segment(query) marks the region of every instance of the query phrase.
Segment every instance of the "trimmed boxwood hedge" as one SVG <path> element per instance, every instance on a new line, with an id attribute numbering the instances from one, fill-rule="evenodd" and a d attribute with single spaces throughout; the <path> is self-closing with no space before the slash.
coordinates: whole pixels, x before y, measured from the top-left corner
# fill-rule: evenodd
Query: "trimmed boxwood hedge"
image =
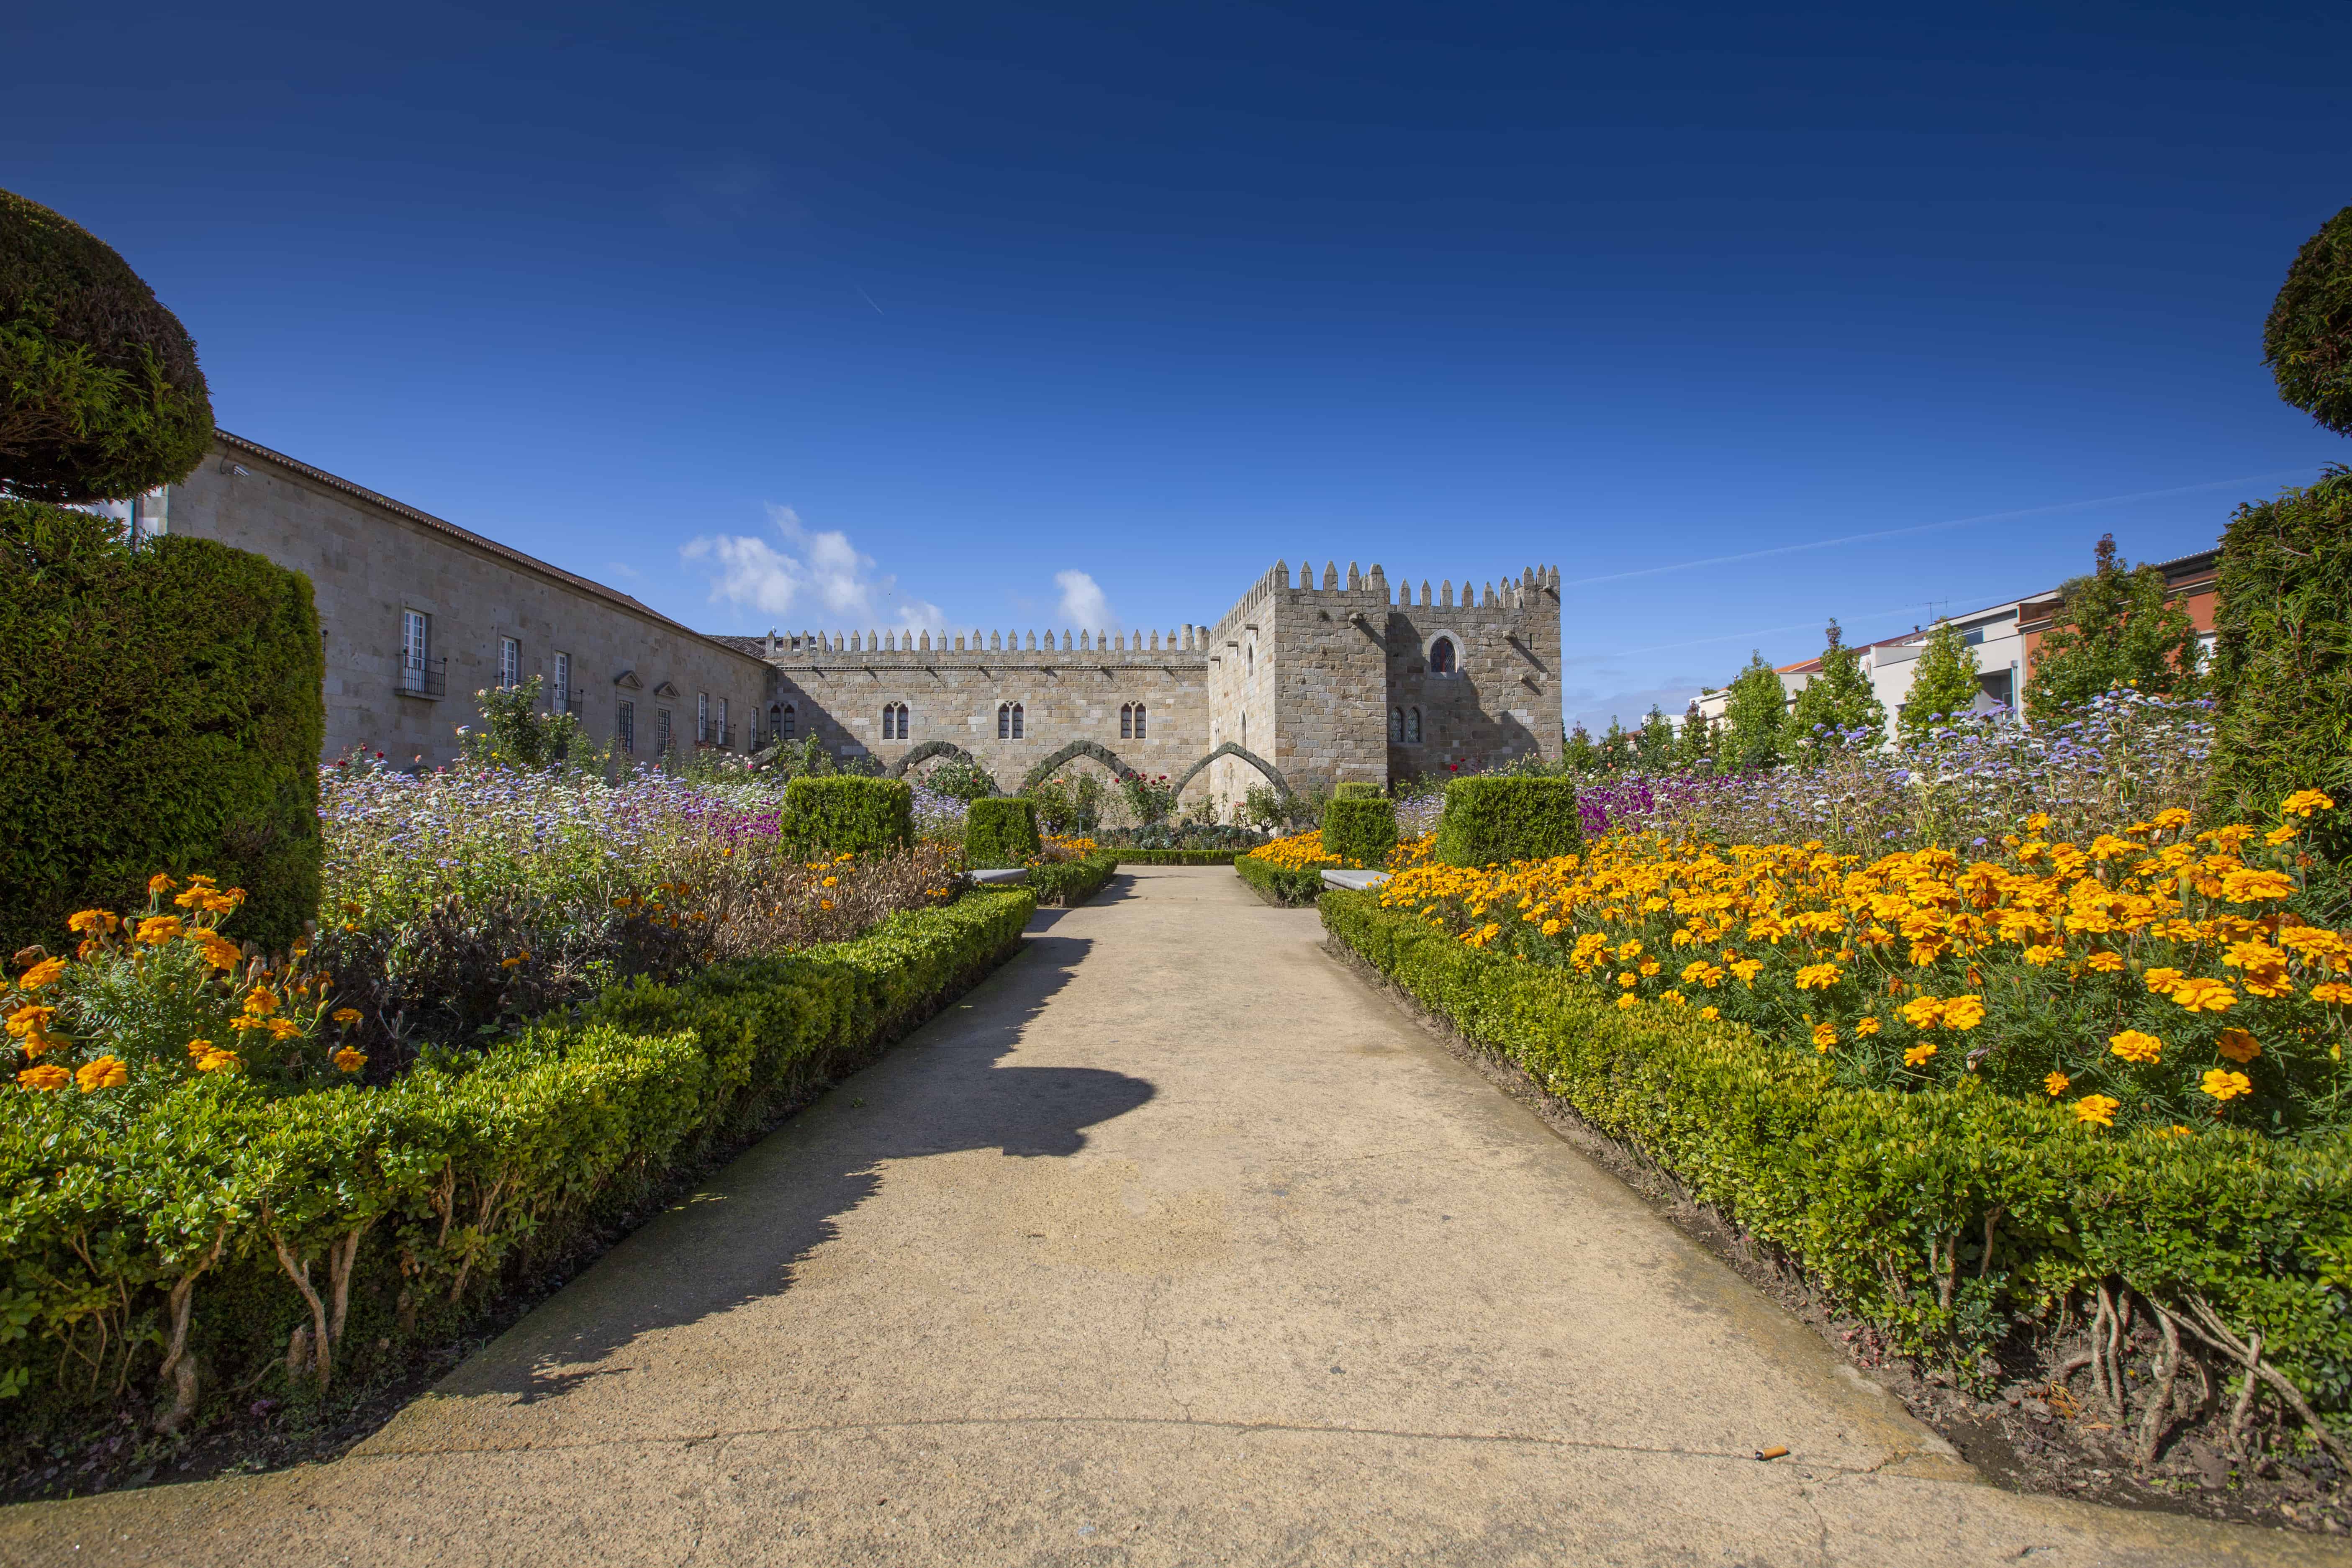
<path id="1" fill-rule="evenodd" d="M 1581 853 L 1583 840 L 1573 781 L 1566 779 L 1504 776 L 1457 778 L 1448 783 L 1434 856 L 1447 865 L 1478 867 Z"/>
<path id="2" fill-rule="evenodd" d="M 206 1389 L 280 1387 L 293 1331 L 341 1316 L 328 1281 L 348 1276 L 348 1314 L 329 1361 L 337 1381 L 395 1367 L 412 1346 L 459 1331 L 472 1305 L 528 1267 L 581 1249 L 670 1176 L 912 1027 L 1013 952 L 1034 907 L 1027 889 L 975 892 L 944 908 L 900 913 L 856 941 L 712 966 L 674 985 L 640 980 L 610 988 L 579 1016 L 545 1022 L 484 1051 L 425 1063 L 393 1084 L 268 1098 L 248 1079 L 222 1073 L 191 1080 L 119 1128 L 81 1095 L 12 1095 L 0 1128 L 0 1412 L 18 1436 L 78 1428 L 121 1386 L 174 1394 L 160 1363 L 173 1327 L 173 1287 L 190 1281 L 187 1342 Z M 280 1266 L 278 1244 L 307 1270 L 321 1299 L 314 1309 Z"/>
<path id="3" fill-rule="evenodd" d="M 968 804 L 963 847 L 967 861 L 973 868 L 999 868 L 1019 867 L 1042 848 L 1034 804 L 1025 796 L 979 798 Z"/>
<path id="4" fill-rule="evenodd" d="M 1325 890 L 1319 869 L 1293 870 L 1277 868 L 1267 861 L 1244 855 L 1232 861 L 1237 873 L 1265 901 L 1281 907 L 1302 907 L 1314 903 Z"/>
<path id="5" fill-rule="evenodd" d="M 1032 866 L 1027 885 L 1041 905 L 1055 904 L 1067 907 L 1082 903 L 1101 890 L 1118 871 L 1119 858 L 1108 851 L 1102 851 L 1077 860 Z"/>
<path id="6" fill-rule="evenodd" d="M 1843 1089 L 1817 1060 L 1655 1004 L 1621 1010 L 1612 991 L 1562 971 L 1473 949 L 1403 910 L 1381 909 L 1376 895 L 1333 892 L 1320 902 L 1329 935 L 1478 1047 L 1516 1064 L 1596 1129 L 1653 1162 L 1748 1232 L 1784 1249 L 1841 1305 L 1885 1326 L 1909 1350 L 1962 1359 L 2051 1302 L 2115 1279 L 2175 1312 L 2200 1299 L 2242 1339 L 2259 1330 L 2263 1352 L 2341 1431 L 2352 1408 L 2352 1319 L 2342 1292 L 2352 1281 L 2352 1152 L 2339 1141 L 2307 1145 L 2215 1128 L 2186 1135 L 2086 1132 L 2062 1109 L 1984 1089 L 1974 1083 L 1910 1093 Z"/>
<path id="7" fill-rule="evenodd" d="M 787 784 L 780 826 L 784 838 L 811 851 L 861 854 L 890 851 L 907 847 L 913 840 L 912 787 L 900 780 L 850 774 L 793 776 Z"/>
<path id="8" fill-rule="evenodd" d="M 59 507 L 0 499 L 0 953 L 36 941 L 57 948 L 68 916 L 82 907 L 141 907 L 151 874 L 207 872 L 248 892 L 238 930 L 271 948 L 288 944 L 315 914 L 320 888 L 319 761 L 323 737 L 323 653 L 309 579 L 257 555 L 205 540 L 163 535 L 132 550 L 110 521 Z"/>
<path id="9" fill-rule="evenodd" d="M 1352 860 L 1375 868 L 1381 865 L 1397 844 L 1398 833 L 1394 805 L 1388 798 L 1336 798 L 1326 805 L 1321 826 L 1321 841 L 1327 854 L 1337 859 Z"/>

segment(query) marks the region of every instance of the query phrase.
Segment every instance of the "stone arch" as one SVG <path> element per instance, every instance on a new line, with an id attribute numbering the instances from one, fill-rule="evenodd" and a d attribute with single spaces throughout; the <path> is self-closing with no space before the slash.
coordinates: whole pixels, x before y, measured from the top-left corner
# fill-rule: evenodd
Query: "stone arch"
<path id="1" fill-rule="evenodd" d="M 1186 770 L 1174 783 L 1176 795 L 1180 797 L 1190 782 L 1220 758 L 1230 756 L 1244 761 L 1258 769 L 1284 798 L 1290 798 L 1292 792 L 1285 777 L 1265 760 L 1237 743 L 1228 742 L 1219 745 Z"/>
<path id="2" fill-rule="evenodd" d="M 889 774 L 894 777 L 904 777 L 914 765 L 940 757 L 952 757 L 987 772 L 984 764 L 970 752 L 948 741 L 935 739 L 914 746 L 892 764 Z M 992 788 L 1002 795 L 1001 788 L 995 784 L 993 775 L 990 774 Z"/>
<path id="3" fill-rule="evenodd" d="M 1052 775 L 1055 771 L 1067 763 L 1081 757 L 1090 758 L 1108 768 L 1118 776 L 1136 771 L 1106 747 L 1088 739 L 1072 742 L 1052 753 L 1030 770 L 1022 781 L 1021 791 L 1025 793 Z"/>

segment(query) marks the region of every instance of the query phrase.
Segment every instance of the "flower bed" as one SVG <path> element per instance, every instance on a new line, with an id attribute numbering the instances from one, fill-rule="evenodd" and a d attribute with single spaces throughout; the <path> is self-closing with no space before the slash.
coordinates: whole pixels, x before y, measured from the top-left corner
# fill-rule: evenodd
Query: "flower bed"
<path id="1" fill-rule="evenodd" d="M 1040 904 L 1073 906 L 1085 901 L 1106 886 L 1118 868 L 1118 859 L 1114 852 L 1100 848 L 1092 838 L 1048 836 L 1039 852 L 1028 858 L 1029 888 Z"/>
<path id="2" fill-rule="evenodd" d="M 14 1396 L 9 1425 L 29 1433 L 153 1393 L 176 1426 L 212 1391 L 268 1383 L 310 1391 L 394 1362 L 423 1336 L 446 1335 L 493 1281 L 579 1244 L 598 1224 L 719 1138 L 757 1125 L 774 1107 L 902 1033 L 1012 951 L 1034 905 L 1027 890 L 1008 890 L 892 916 L 866 936 L 793 952 L 722 961 L 667 985 L 645 976 L 608 988 L 576 1016 L 551 1019 L 476 1052 L 433 1052 L 392 1084 L 316 1087 L 253 1071 L 151 1068 L 64 1089 L 12 1096 L 0 1133 L 0 1279 L 9 1279 L 0 1320 L 0 1395 Z M 340 1064 L 308 1065 L 324 1045 L 291 1044 L 297 1072 L 338 1077 Z M 173 942 L 208 964 L 202 942 L 173 936 Z M 228 970 L 250 998 L 252 975 Z"/>
<path id="3" fill-rule="evenodd" d="M 1997 1093 L 1966 1072 L 1900 1089 L 1856 1085 L 1828 1058 L 1689 1006 L 1621 1002 L 1617 985 L 1530 958 L 1512 942 L 1467 942 L 1447 925 L 1371 894 L 1331 893 L 1320 904 L 1330 936 L 1477 1047 L 1515 1063 L 1599 1131 L 1670 1173 L 1695 1198 L 1791 1257 L 1835 1303 L 1880 1325 L 1906 1349 L 1948 1362 L 1969 1383 L 1990 1375 L 1981 1352 L 2013 1332 L 2050 1341 L 2076 1310 L 2092 1351 L 2056 1373 L 2088 1370 L 2093 1399 L 2149 1456 L 2179 1421 L 2210 1403 L 2190 1398 L 2191 1373 L 2210 1393 L 2227 1375 L 2320 1430 L 2341 1463 L 2352 1390 L 2352 1162 L 2341 1140 L 2267 1139 L 2209 1116 L 2196 1133 L 2092 1127 L 2046 1097 Z M 2126 1314 L 2136 1296 L 2161 1335 L 2135 1335 Z"/>
<path id="4" fill-rule="evenodd" d="M 1933 848 L 1870 860 L 1830 853 L 1819 843 L 1711 847 L 1630 834 L 1605 839 L 1587 855 L 1482 870 L 1426 864 L 1384 884 L 1379 898 L 1466 944 L 1567 970 L 1610 992 L 1619 1007 L 1665 1006 L 1746 1026 L 1771 1044 L 1816 1055 L 1843 1084 L 1908 1091 L 1967 1079 L 2009 1095 L 2061 1101 L 2082 1124 L 2173 1130 L 2228 1121 L 2269 1136 L 2341 1130 L 2352 1107 L 2344 1058 L 2352 939 L 2302 916 L 2301 824 L 2333 802 L 2304 791 L 2269 832 L 2243 824 L 2187 835 L 2188 812 L 2173 808 L 2083 847 L 2042 838 L 2050 819 L 2036 813 L 1996 858 L 1969 860 Z"/>
<path id="5" fill-rule="evenodd" d="M 1320 877 L 1324 869 L 1362 869 L 1361 862 L 1327 854 L 1319 829 L 1276 840 L 1233 861 L 1236 872 L 1263 900 L 1278 907 L 1301 907 L 1315 902 L 1325 889 Z M 1433 852 L 1434 831 L 1418 837 L 1401 839 L 1383 863 L 1391 871 L 1425 863 Z"/>

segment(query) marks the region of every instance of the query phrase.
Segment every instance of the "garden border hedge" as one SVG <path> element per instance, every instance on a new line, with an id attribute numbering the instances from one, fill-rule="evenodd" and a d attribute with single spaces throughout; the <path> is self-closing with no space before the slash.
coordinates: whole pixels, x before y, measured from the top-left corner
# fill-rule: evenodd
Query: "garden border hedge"
<path id="1" fill-rule="evenodd" d="M 902 849 L 913 842 L 912 787 L 901 780 L 855 774 L 801 775 L 787 782 L 779 828 L 786 838 L 810 850 L 860 854 Z"/>
<path id="2" fill-rule="evenodd" d="M 1377 795 L 1370 797 L 1339 797 L 1327 803 L 1320 826 L 1321 841 L 1326 852 L 1336 859 L 1355 861 L 1370 867 L 1382 865 L 1398 842 L 1399 835 L 1393 801 Z"/>
<path id="3" fill-rule="evenodd" d="M 1455 778 L 1448 782 L 1434 848 L 1435 858 L 1445 864 L 1473 868 L 1581 853 L 1584 843 L 1574 780 L 1543 777 L 1481 776 Z"/>
<path id="4" fill-rule="evenodd" d="M 2208 1343 L 2199 1302 L 2242 1342 L 2258 1329 L 2263 1363 L 2326 1417 L 2338 1443 L 2352 1431 L 2352 1320 L 2342 1293 L 2352 1287 L 2352 1157 L 2341 1147 L 2265 1141 L 2234 1130 L 2118 1135 L 2084 1131 L 2063 1110 L 1975 1088 L 1906 1093 L 1844 1089 L 1813 1058 L 1655 1004 L 1621 1010 L 1612 994 L 1569 973 L 1477 950 L 1370 895 L 1334 891 L 1319 906 L 1329 936 L 1483 1051 L 1514 1063 L 1594 1129 L 1661 1168 L 1743 1230 L 1787 1252 L 1832 1301 L 1886 1328 L 1906 1350 L 1972 1368 L 1977 1351 L 2073 1297 L 2118 1280 Z"/>
<path id="5" fill-rule="evenodd" d="M 1041 905 L 1050 904 L 1075 908 L 1103 889 L 1118 870 L 1118 858 L 1107 852 L 1098 852 L 1077 860 L 1031 867 L 1028 885 Z"/>
<path id="6" fill-rule="evenodd" d="M 872 1057 L 1012 953 L 1035 906 L 1029 891 L 976 891 L 944 908 L 901 912 L 858 939 L 764 958 L 720 962 L 674 985 L 638 980 L 612 987 L 576 1015 L 545 1021 L 473 1057 L 428 1061 L 386 1088 L 347 1087 L 273 1100 L 230 1074 L 192 1079 L 120 1130 L 81 1112 L 78 1096 L 22 1095 L 0 1125 L 0 1415 L 20 1437 L 68 1429 L 119 1403 L 121 1390 L 152 1387 L 184 1417 L 197 1405 L 194 1368 L 207 1389 L 293 1381 L 284 1370 L 294 1331 L 337 1380 L 397 1369 L 410 1347 L 461 1331 L 472 1303 L 529 1266 L 591 1245 L 641 1197 L 817 1084 Z M 188 1353 L 167 1362 L 159 1351 L 178 1339 Z"/>
<path id="7" fill-rule="evenodd" d="M 1268 903 L 1282 908 L 1300 908 L 1313 904 L 1325 890 L 1320 869 L 1294 870 L 1278 868 L 1263 859 L 1244 856 L 1231 862 L 1243 881 Z"/>
<path id="8" fill-rule="evenodd" d="M 1119 865 L 1171 866 L 1218 866 L 1234 864 L 1238 858 L 1248 855 L 1251 851 L 1244 849 L 1156 850 L 1115 848 L 1106 852 L 1114 853 Z"/>
<path id="9" fill-rule="evenodd" d="M 1022 866 L 1042 847 L 1034 803 L 1023 795 L 982 798 L 968 803 L 963 844 L 967 861 L 976 868 L 1000 868 Z"/>

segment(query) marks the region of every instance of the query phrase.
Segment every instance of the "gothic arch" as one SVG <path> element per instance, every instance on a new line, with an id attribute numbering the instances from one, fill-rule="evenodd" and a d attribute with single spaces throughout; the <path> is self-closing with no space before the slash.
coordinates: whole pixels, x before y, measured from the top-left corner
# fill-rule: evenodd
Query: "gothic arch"
<path id="1" fill-rule="evenodd" d="M 1218 746 L 1186 770 L 1174 783 L 1176 795 L 1180 795 L 1188 784 L 1217 760 L 1228 756 L 1235 757 L 1255 766 L 1265 775 L 1281 795 L 1286 799 L 1293 794 L 1285 777 L 1268 763 L 1252 752 L 1234 742 L 1225 742 Z"/>
<path id="2" fill-rule="evenodd" d="M 1045 780 L 1064 764 L 1081 756 L 1090 758 L 1120 775 L 1135 771 L 1105 746 L 1089 740 L 1077 740 L 1057 750 L 1029 771 L 1023 780 L 1021 789 L 1024 794 Z"/>
<path id="3" fill-rule="evenodd" d="M 904 777 L 910 768 L 919 763 L 943 756 L 955 758 L 986 771 L 985 766 L 971 753 L 949 741 L 934 739 L 914 746 L 892 764 L 890 772 L 892 777 Z M 992 788 L 995 787 L 992 774 L 991 774 Z"/>

